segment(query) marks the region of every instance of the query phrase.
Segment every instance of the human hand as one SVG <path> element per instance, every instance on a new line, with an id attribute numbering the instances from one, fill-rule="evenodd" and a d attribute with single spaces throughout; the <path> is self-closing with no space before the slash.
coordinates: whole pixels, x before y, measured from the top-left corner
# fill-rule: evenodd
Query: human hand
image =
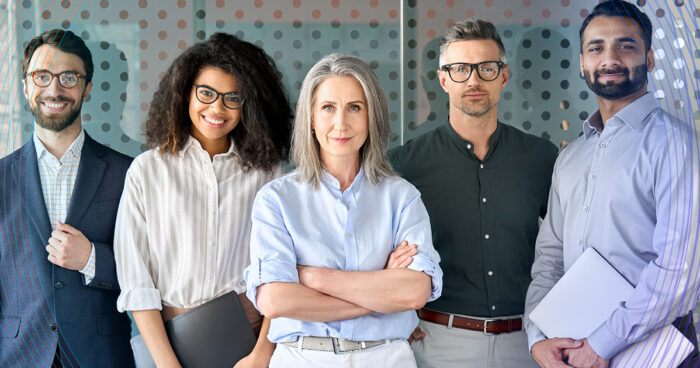
<path id="1" fill-rule="evenodd" d="M 390 255 L 386 265 L 384 269 L 399 268 L 407 268 L 412 262 L 414 254 L 415 255 L 418 253 L 416 244 L 411 244 L 409 245 L 407 241 L 402 241 L 394 250 Z"/>
<path id="2" fill-rule="evenodd" d="M 574 367 L 581 368 L 608 368 L 609 361 L 600 357 L 591 347 L 587 339 L 582 339 L 582 347 L 575 349 L 566 349 L 563 354 L 568 357 L 568 364 Z"/>
<path id="3" fill-rule="evenodd" d="M 82 232 L 71 226 L 58 221 L 58 228 L 51 233 L 46 250 L 49 254 L 47 259 L 54 264 L 72 270 L 79 270 L 83 269 L 89 260 L 92 249 L 92 245 L 88 239 L 82 234 Z"/>
<path id="4" fill-rule="evenodd" d="M 248 355 L 240 360 L 235 364 L 233 368 L 267 368 L 269 364 L 271 356 L 266 356 L 264 357 L 254 351 Z"/>
<path id="5" fill-rule="evenodd" d="M 426 335 L 425 334 L 420 328 L 416 327 L 407 340 L 410 345 L 413 341 L 421 340 L 424 339 Z"/>
<path id="6" fill-rule="evenodd" d="M 582 342 L 568 338 L 553 338 L 539 341 L 532 346 L 531 353 L 534 360 L 543 368 L 560 368 L 573 367 L 563 362 L 568 357 L 564 354 L 565 350 L 569 351 L 582 347 Z"/>

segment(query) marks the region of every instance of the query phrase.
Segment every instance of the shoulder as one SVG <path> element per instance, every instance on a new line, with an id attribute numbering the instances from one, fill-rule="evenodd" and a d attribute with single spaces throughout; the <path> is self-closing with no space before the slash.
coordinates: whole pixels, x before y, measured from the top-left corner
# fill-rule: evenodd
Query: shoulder
<path id="1" fill-rule="evenodd" d="M 0 166 L 4 169 L 12 165 L 14 161 L 22 158 L 26 155 L 29 149 L 29 143 L 27 143 L 8 155 L 0 159 Z"/>
<path id="2" fill-rule="evenodd" d="M 376 189 L 386 193 L 392 197 L 402 201 L 411 201 L 416 198 L 420 197 L 420 193 L 415 186 L 405 179 L 399 176 L 390 176 L 388 177 L 383 177 L 381 181 L 377 185 Z"/>
<path id="3" fill-rule="evenodd" d="M 390 162 L 396 170 L 401 171 L 401 168 L 406 164 L 414 160 L 424 158 L 428 152 L 438 147 L 444 147 L 448 138 L 444 130 L 444 126 L 440 126 L 426 133 L 425 133 L 418 137 L 408 140 L 401 146 L 391 149 L 387 155 Z"/>
<path id="4" fill-rule="evenodd" d="M 522 148 L 532 152 L 541 158 L 548 158 L 553 161 L 556 157 L 559 151 L 557 147 L 550 141 L 534 135 L 524 132 L 517 128 L 507 124 L 498 123 L 502 126 L 504 136 L 505 135 L 509 143 L 522 145 Z"/>
<path id="5" fill-rule="evenodd" d="M 107 146 L 96 141 L 86 134 L 84 145 L 88 145 L 100 158 L 109 164 L 122 169 L 126 170 L 132 162 L 133 158 L 117 151 Z"/>
<path id="6" fill-rule="evenodd" d="M 295 170 L 291 172 L 283 175 L 268 182 L 259 189 L 258 196 L 275 197 L 280 197 L 284 195 L 289 195 L 302 189 L 310 189 L 310 185 L 299 180 L 299 173 Z"/>

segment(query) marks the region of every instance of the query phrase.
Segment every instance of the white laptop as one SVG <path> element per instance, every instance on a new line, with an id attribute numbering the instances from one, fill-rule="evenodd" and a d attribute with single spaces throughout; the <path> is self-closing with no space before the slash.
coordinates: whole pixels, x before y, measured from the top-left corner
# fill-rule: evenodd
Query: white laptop
<path id="1" fill-rule="evenodd" d="M 630 296 L 635 288 L 621 275 L 593 248 L 588 248 L 584 252 L 530 314 L 529 318 L 548 338 L 563 337 L 583 340 L 607 320 L 614 310 Z M 670 325 L 655 331 L 643 340 L 630 346 L 615 356 L 611 361 L 610 367 L 651 367 L 658 368 L 678 366 L 694 348 L 691 342 L 687 339 L 674 327 Z"/>

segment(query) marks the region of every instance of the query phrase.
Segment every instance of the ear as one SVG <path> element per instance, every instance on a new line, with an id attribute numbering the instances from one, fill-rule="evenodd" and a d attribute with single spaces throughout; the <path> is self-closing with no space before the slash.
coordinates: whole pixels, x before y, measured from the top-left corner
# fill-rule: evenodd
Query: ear
<path id="1" fill-rule="evenodd" d="M 581 78 L 585 78 L 583 66 L 583 55 L 584 54 L 580 53 L 579 68 L 579 75 Z"/>
<path id="2" fill-rule="evenodd" d="M 501 72 L 502 76 L 502 80 L 501 89 L 502 91 L 506 86 L 510 76 L 509 70 L 509 66 L 510 65 L 506 64 Z"/>
<path id="3" fill-rule="evenodd" d="M 25 77 L 22 79 L 22 83 L 23 93 L 27 101 L 30 101 L 30 96 L 27 83 L 27 77 Z"/>
<path id="4" fill-rule="evenodd" d="M 654 53 L 652 49 L 650 49 L 646 54 L 646 61 L 648 68 L 649 71 L 652 71 L 654 69 L 655 63 Z"/>
<path id="5" fill-rule="evenodd" d="M 449 93 L 449 92 L 446 86 L 447 79 L 449 78 L 448 72 L 438 69 L 437 72 L 439 79 L 440 84 L 443 90 L 447 93 Z"/>
<path id="6" fill-rule="evenodd" d="M 86 85 L 82 98 L 84 102 L 87 97 L 88 97 L 91 91 L 93 84 L 94 83 L 90 82 Z"/>

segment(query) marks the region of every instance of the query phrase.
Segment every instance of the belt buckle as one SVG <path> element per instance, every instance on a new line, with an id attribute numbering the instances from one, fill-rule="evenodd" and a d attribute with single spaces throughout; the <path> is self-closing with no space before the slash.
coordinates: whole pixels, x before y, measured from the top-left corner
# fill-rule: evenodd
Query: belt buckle
<path id="1" fill-rule="evenodd" d="M 483 333 L 488 336 L 494 335 L 498 335 L 495 333 L 488 333 L 487 330 L 487 325 L 489 324 L 487 323 L 499 321 L 496 319 L 487 319 L 489 320 L 484 320 L 483 329 Z"/>

